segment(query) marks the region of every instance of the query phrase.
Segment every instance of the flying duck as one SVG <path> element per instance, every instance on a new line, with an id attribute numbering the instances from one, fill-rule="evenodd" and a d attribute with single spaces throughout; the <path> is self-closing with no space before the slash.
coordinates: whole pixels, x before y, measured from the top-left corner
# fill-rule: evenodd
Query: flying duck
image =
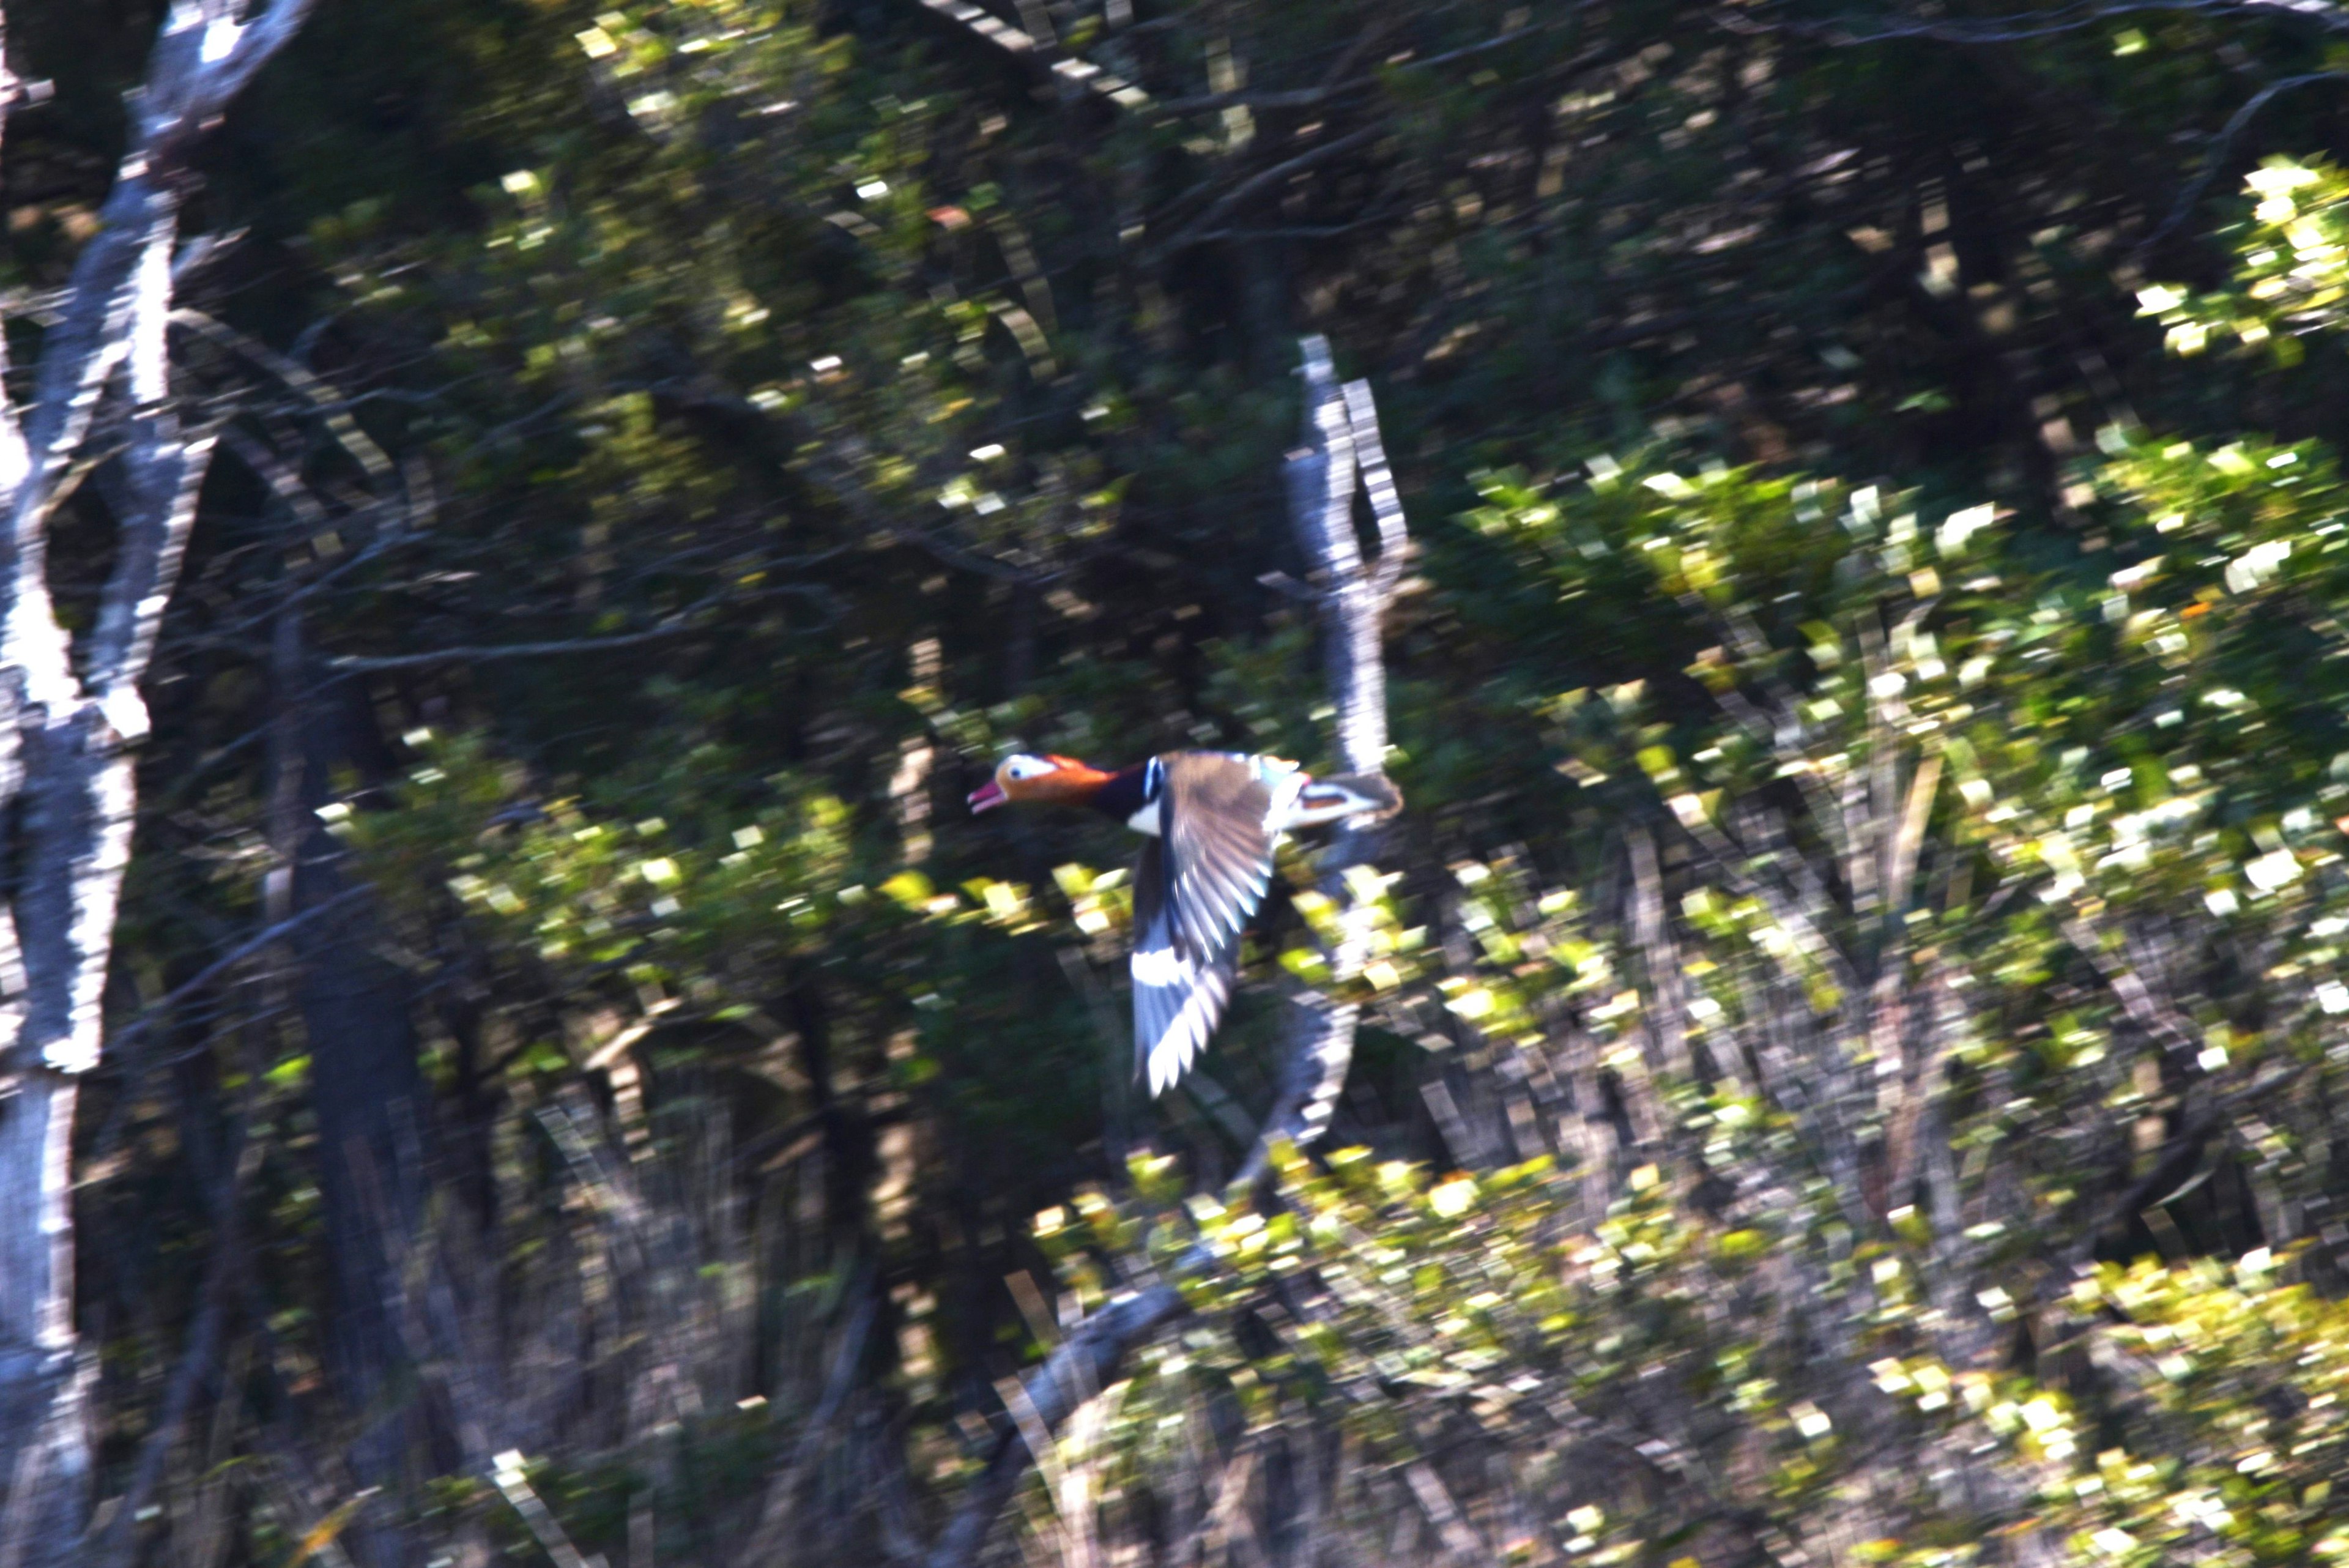
<path id="1" fill-rule="evenodd" d="M 1355 774 L 1315 778 L 1292 762 L 1260 755 L 1189 751 L 1165 753 L 1112 772 L 1059 755 L 1014 754 L 1003 760 L 991 781 L 968 796 L 974 815 L 1018 801 L 1090 806 L 1147 836 L 1134 873 L 1133 978 L 1137 1069 L 1154 1098 L 1179 1078 L 1204 1047 L 1228 1000 L 1236 975 L 1241 931 L 1269 888 L 1275 846 L 1283 833 L 1357 816 L 1384 816 L 1401 809 L 1401 794 L 1382 775 Z"/>

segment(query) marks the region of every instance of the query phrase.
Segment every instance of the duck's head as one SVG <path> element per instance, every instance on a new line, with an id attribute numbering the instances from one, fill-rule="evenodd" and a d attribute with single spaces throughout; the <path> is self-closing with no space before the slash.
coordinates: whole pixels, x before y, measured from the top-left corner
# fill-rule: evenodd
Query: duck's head
<path id="1" fill-rule="evenodd" d="M 1074 802 L 1083 800 L 1113 776 L 1080 761 L 1063 756 L 1013 753 L 1000 762 L 992 779 L 967 798 L 974 815 L 1013 802 Z"/>

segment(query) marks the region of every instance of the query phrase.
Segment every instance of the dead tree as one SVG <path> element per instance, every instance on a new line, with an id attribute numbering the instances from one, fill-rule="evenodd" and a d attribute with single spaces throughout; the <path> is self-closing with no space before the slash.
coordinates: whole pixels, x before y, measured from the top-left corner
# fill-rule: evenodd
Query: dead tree
<path id="1" fill-rule="evenodd" d="M 174 0 L 156 40 L 144 85 L 129 99 L 130 142 L 103 209 L 99 231 L 79 255 L 42 349 L 29 400 L 0 404 L 0 818 L 15 818 L 3 853 L 14 874 L 0 909 L 0 1568 L 38 1568 L 71 1556 L 89 1505 L 84 1371 L 74 1330 L 70 1146 L 78 1079 L 101 1056 L 103 990 L 136 805 L 132 749 L 149 730 L 140 688 L 176 576 L 214 443 L 208 431 L 184 429 L 171 401 L 167 342 L 193 155 L 239 92 L 298 31 L 316 0 Z M 96 459 L 92 436 L 102 421 L 120 468 L 113 563 L 93 625 L 77 639 L 57 621 L 49 584 L 46 532 L 52 514 Z M 26 98 L 24 86 L 0 63 L 0 124 Z"/>
<path id="2" fill-rule="evenodd" d="M 1306 445 L 1289 455 L 1286 467 L 1291 521 L 1311 575 L 1308 585 L 1288 587 L 1319 607 L 1340 764 L 1348 772 L 1382 773 L 1389 747 L 1382 632 L 1410 549 L 1407 527 L 1379 437 L 1375 408 L 1368 382 L 1337 383 L 1327 341 L 1317 335 L 1302 339 Z M 1351 1063 L 1359 1008 L 1317 992 L 1296 997 L 1278 1089 L 1238 1180 L 1250 1184 L 1263 1178 L 1278 1145 L 1310 1146 L 1323 1136 Z M 1055 1433 L 1083 1403 L 1114 1380 L 1124 1356 L 1187 1309 L 1175 1283 L 1163 1282 L 1117 1298 L 1078 1327 L 1024 1385 L 1025 1402 L 1040 1432 Z M 996 1520 L 1032 1461 L 1024 1417 L 1000 1435 L 988 1465 L 972 1484 L 931 1552 L 928 1568 L 966 1568 L 978 1560 Z M 1332 976 L 1342 982 L 1358 972 L 1368 950 L 1371 909 L 1355 898 L 1346 873 L 1371 862 L 1380 829 L 1371 825 L 1345 826 L 1319 862 L 1319 882 L 1340 909 L 1339 946 L 1330 955 Z M 1366 496 L 1381 543 L 1376 558 L 1365 558 L 1355 517 L 1357 493 Z"/>

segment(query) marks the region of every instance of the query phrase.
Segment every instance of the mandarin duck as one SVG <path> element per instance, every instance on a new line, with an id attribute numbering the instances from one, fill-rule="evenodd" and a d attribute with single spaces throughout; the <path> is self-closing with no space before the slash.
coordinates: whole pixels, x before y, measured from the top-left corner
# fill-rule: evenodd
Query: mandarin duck
<path id="1" fill-rule="evenodd" d="M 1154 1097 L 1176 1081 L 1201 1052 L 1230 997 L 1237 965 L 1241 932 L 1269 888 L 1275 846 L 1285 832 L 1359 816 L 1384 816 L 1401 809 L 1401 794 L 1382 775 L 1355 774 L 1315 778 L 1291 762 L 1260 755 L 1188 751 L 1165 753 L 1112 772 L 1058 755 L 1013 754 L 1000 763 L 991 781 L 968 796 L 974 815 L 1012 803 L 1039 802 L 1087 806 L 1147 836 L 1134 872 L 1133 980 L 1137 1071 Z"/>

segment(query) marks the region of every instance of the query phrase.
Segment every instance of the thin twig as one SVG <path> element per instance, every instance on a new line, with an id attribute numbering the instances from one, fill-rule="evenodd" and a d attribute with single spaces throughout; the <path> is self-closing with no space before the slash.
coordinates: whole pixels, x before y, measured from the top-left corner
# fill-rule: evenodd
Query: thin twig
<path id="1" fill-rule="evenodd" d="M 1160 254 L 1170 257 L 1202 242 L 1202 237 L 1245 202 L 1288 178 L 1372 141 L 1388 132 L 1384 123 L 1369 126 L 1315 147 L 1258 172 L 1216 199 L 1198 216 L 1157 249 Z"/>
<path id="2" fill-rule="evenodd" d="M 109 1038 L 109 1049 L 119 1055 L 149 1029 L 154 1021 L 241 962 L 267 947 L 284 940 L 306 924 L 374 890 L 367 885 L 358 885 L 258 932 L 148 1006 Z"/>
<path id="3" fill-rule="evenodd" d="M 2323 0 L 2118 0 L 2114 5 L 2072 6 L 2041 17 L 2007 16 L 1971 22 L 1903 22 L 1856 25 L 1849 21 L 1810 23 L 1767 19 L 1724 8 L 1713 14 L 1713 24 L 1727 31 L 1744 34 L 1788 33 L 1846 47 L 1914 38 L 1961 44 L 1986 45 L 2024 42 L 2075 32 L 2110 21 L 2145 14 L 2190 14 L 2210 18 L 2230 16 L 2289 17 L 2314 23 L 2327 32 L 2349 32 L 2349 14 Z"/>
<path id="4" fill-rule="evenodd" d="M 712 596 L 689 607 L 667 623 L 634 632 L 554 640 L 484 645 L 460 645 L 401 655 L 338 657 L 324 661 L 327 670 L 336 675 L 362 674 L 522 659 L 558 657 L 639 646 L 716 629 L 710 622 L 701 618 L 709 612 L 761 598 L 789 597 L 829 597 L 824 589 L 812 585 L 776 585 L 747 596 Z"/>
<path id="5" fill-rule="evenodd" d="M 2186 222 L 2231 150 L 2235 139 L 2264 106 L 2279 95 L 2300 87 L 2325 81 L 2349 80 L 2349 74 L 2331 70 L 2300 74 L 2271 82 L 2240 106 L 2218 134 L 2196 175 L 2181 191 L 2166 219 L 2135 245 L 2133 254 L 2142 260 L 2158 244 Z"/>

